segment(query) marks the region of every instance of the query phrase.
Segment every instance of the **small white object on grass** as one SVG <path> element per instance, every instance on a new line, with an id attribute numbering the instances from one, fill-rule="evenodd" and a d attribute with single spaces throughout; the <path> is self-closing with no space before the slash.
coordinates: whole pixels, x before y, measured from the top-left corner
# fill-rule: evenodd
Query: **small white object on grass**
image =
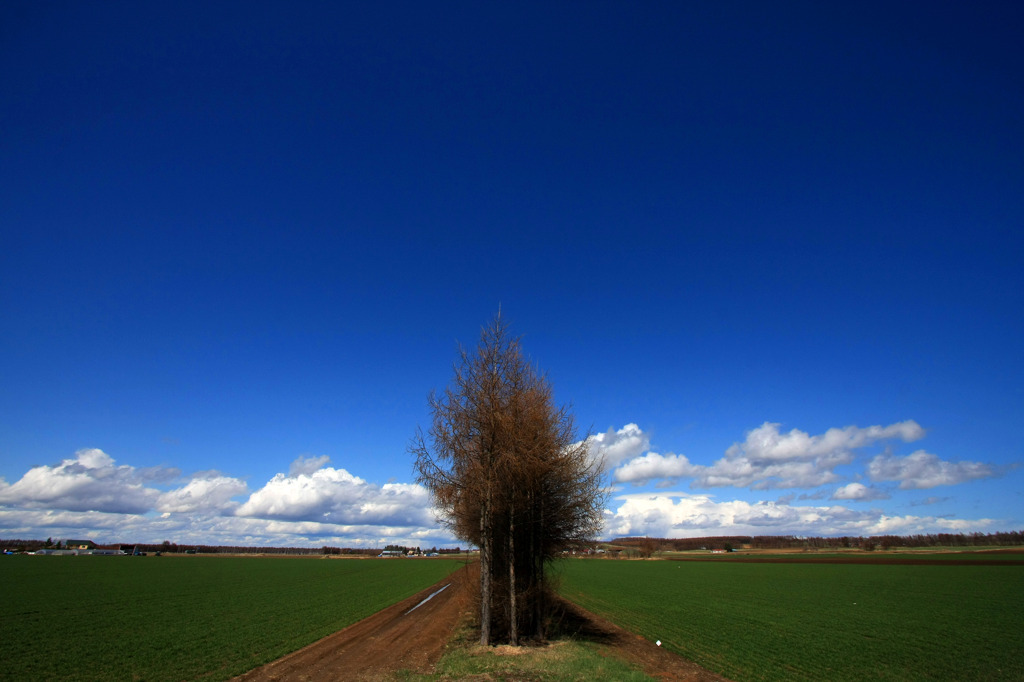
<path id="1" fill-rule="evenodd" d="M 661 642 L 662 641 L 658 640 L 656 641 L 656 645 L 660 647 L 661 646 Z"/>

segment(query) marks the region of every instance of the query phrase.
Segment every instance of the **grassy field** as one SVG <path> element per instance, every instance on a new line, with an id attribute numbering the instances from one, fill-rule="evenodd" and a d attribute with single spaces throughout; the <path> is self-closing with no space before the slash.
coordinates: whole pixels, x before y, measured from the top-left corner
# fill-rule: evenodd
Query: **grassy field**
<path id="1" fill-rule="evenodd" d="M 461 565 L 457 560 L 327 560 L 306 558 L 136 557 L 50 557 L 0 556 L 0 584 L 4 585 L 0 619 L 0 677 L 9 679 L 158 680 L 226 679 L 281 656 L 355 622 L 438 581 Z"/>
<path id="2" fill-rule="evenodd" d="M 939 558 L 931 565 L 885 565 L 655 561 L 567 560 L 561 566 L 562 593 L 579 604 L 706 667 L 734 680 L 1024 680 L 1024 566 L 947 565 Z"/>

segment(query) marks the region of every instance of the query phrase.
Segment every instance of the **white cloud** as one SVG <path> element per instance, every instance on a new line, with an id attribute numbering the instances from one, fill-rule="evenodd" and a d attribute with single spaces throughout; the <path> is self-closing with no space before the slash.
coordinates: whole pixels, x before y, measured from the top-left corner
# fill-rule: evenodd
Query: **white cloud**
<path id="1" fill-rule="evenodd" d="M 33 467 L 16 484 L 0 486 L 0 506 L 24 509 L 40 509 L 123 514 L 143 514 L 150 511 L 186 513 L 221 510 L 234 506 L 230 498 L 248 491 L 243 481 L 212 472 L 197 474 L 182 487 L 163 491 L 145 484 L 171 481 L 181 475 L 179 469 L 163 467 L 136 468 L 129 465 L 117 465 L 111 456 L 99 449 L 84 449 L 76 452 L 74 458 L 64 460 L 58 465 Z"/>
<path id="2" fill-rule="evenodd" d="M 243 480 L 215 471 L 199 472 L 182 480 L 178 470 L 164 467 L 140 468 L 118 464 L 102 450 L 85 449 L 57 465 L 34 467 L 12 485 L 0 480 L 0 528 L 7 537 L 89 537 L 97 540 L 159 542 L 168 538 L 180 544 L 274 545 L 283 546 L 330 544 L 337 546 L 379 546 L 381 542 L 445 544 L 458 544 L 435 520 L 428 491 L 420 485 L 400 483 L 372 484 L 344 470 L 322 466 L 329 461 L 326 456 L 297 458 L 290 467 L 291 475 L 278 474 L 242 503 L 237 498 L 250 492 Z"/>
<path id="3" fill-rule="evenodd" d="M 373 484 L 345 470 L 328 466 L 328 456 L 301 456 L 251 495 L 243 480 L 214 470 L 185 476 L 169 467 L 138 468 L 118 464 L 102 450 L 85 449 L 56 465 L 34 467 L 11 485 L 0 479 L 0 529 L 6 537 L 87 537 L 102 541 L 133 541 L 265 546 L 382 546 L 389 543 L 424 546 L 461 544 L 435 521 L 427 489 L 412 483 Z M 795 494 L 774 502 L 716 501 L 713 496 L 662 491 L 615 496 L 617 509 L 605 510 L 605 536 L 649 534 L 670 537 L 752 534 L 862 535 L 984 531 L 996 522 L 989 519 L 957 519 L 922 516 L 892 516 L 830 504 L 823 499 L 863 501 L 887 498 L 885 489 L 859 482 L 844 484 L 834 469 L 853 460 L 855 449 L 883 439 L 918 439 L 924 432 L 914 421 L 884 426 L 835 428 L 815 437 L 796 430 L 780 433 L 777 424 L 764 423 L 710 466 L 697 465 L 684 455 L 648 452 L 649 438 L 635 423 L 590 438 L 591 452 L 618 464 L 614 479 L 621 483 L 656 481 L 660 487 L 685 478 L 705 487 L 741 485 L 756 489 L 817 486 L 817 494 L 798 496 L 810 506 L 793 505 Z M 994 475 L 990 466 L 973 462 L 946 462 L 920 450 L 907 457 L 880 454 L 869 462 L 870 481 L 899 481 L 902 488 L 924 488 Z M 822 491 L 821 484 L 840 484 Z"/>
<path id="4" fill-rule="evenodd" d="M 90 512 L 19 510 L 0 510 L 0 527 L 6 537 L 33 538 L 83 537 L 102 543 L 127 541 L 153 543 L 169 540 L 179 545 L 285 546 L 316 547 L 327 545 L 343 547 L 382 547 L 390 543 L 406 545 L 437 546 L 461 544 L 444 530 L 431 526 L 393 526 L 336 524 L 311 521 L 289 521 L 249 518 L 203 513 L 167 513 L 160 516 Z"/>
<path id="5" fill-rule="evenodd" d="M 424 487 L 413 484 L 387 484 L 380 486 L 370 483 L 342 469 L 327 467 L 310 472 L 288 476 L 279 473 L 237 509 L 236 516 L 289 521 L 327 521 L 343 524 L 394 525 L 433 525 L 430 509 L 429 493 Z"/>
<path id="6" fill-rule="evenodd" d="M 834 492 L 831 499 L 837 500 L 866 501 L 888 499 L 891 497 L 886 491 L 857 482 L 853 482 L 841 487 Z"/>
<path id="7" fill-rule="evenodd" d="M 156 511 L 167 513 L 193 513 L 201 511 L 213 512 L 230 510 L 238 506 L 237 502 L 231 501 L 233 497 L 245 494 L 248 490 L 247 485 L 238 479 L 216 474 L 208 474 L 200 477 L 195 477 L 183 487 L 163 493 L 157 499 L 155 507 Z"/>
<path id="8" fill-rule="evenodd" d="M 616 431 L 611 428 L 606 432 L 590 436 L 587 440 L 591 457 L 596 460 L 602 458 L 607 469 L 611 470 L 623 462 L 635 458 L 648 450 L 650 446 L 649 437 L 634 423 L 628 423 L 623 428 Z"/>
<path id="9" fill-rule="evenodd" d="M 329 463 L 330 457 L 326 455 L 321 456 L 297 457 L 291 464 L 289 468 L 289 476 L 296 476 L 302 474 L 312 474 Z"/>
<path id="10" fill-rule="evenodd" d="M 701 468 L 691 464 L 686 456 L 670 454 L 664 456 L 654 452 L 650 452 L 645 455 L 632 459 L 615 471 L 615 480 L 619 482 L 628 482 L 649 481 L 659 479 L 673 479 L 694 476 Z"/>
<path id="11" fill-rule="evenodd" d="M 605 515 L 604 537 L 648 535 L 654 537 L 698 537 L 720 535 L 773 535 L 868 536 L 872 535 L 980 531 L 995 524 L 993 519 L 955 519 L 909 516 L 887 516 L 878 512 L 852 510 L 842 506 L 798 506 L 773 502 L 751 503 L 737 500 L 717 502 L 709 495 L 698 495 L 676 492 L 648 494 L 629 494 L 616 497 L 622 503 L 616 511 L 608 510 Z"/>
<path id="12" fill-rule="evenodd" d="M 99 449 L 83 449 L 76 452 L 74 458 L 64 460 L 58 465 L 33 467 L 19 480 L 12 484 L 0 487 L 0 505 L 25 508 L 128 513 L 142 513 L 152 508 L 160 494 L 159 490 L 145 486 L 144 482 L 158 477 L 156 468 L 141 472 L 128 465 L 116 466 L 114 459 Z"/>
<path id="13" fill-rule="evenodd" d="M 786 434 L 780 434 L 778 428 L 781 424 L 768 422 L 749 432 L 744 443 L 734 443 L 726 452 L 726 458 L 744 458 L 754 462 L 809 460 L 861 448 L 877 441 L 897 439 L 910 442 L 924 437 L 924 430 L 913 419 L 886 426 L 832 428 L 821 435 L 813 436 L 794 428 Z"/>
<path id="14" fill-rule="evenodd" d="M 251 495 L 249 499 L 237 510 L 236 515 L 264 518 L 297 520 L 318 517 L 331 510 L 338 502 L 357 497 L 366 482 L 344 470 L 329 467 L 308 474 L 302 473 L 291 477 L 279 472 L 262 488 Z"/>
<path id="15" fill-rule="evenodd" d="M 794 488 L 810 488 L 837 482 L 842 478 L 833 471 L 838 466 L 851 463 L 854 458 L 851 452 L 836 452 L 821 455 L 808 461 L 778 461 L 769 463 L 754 461 L 745 457 L 723 458 L 710 467 L 702 468 L 694 482 L 697 487 L 749 487 L 760 490 Z"/>
<path id="16" fill-rule="evenodd" d="M 89 537 L 97 534 L 107 537 L 124 532 L 130 536 L 138 525 L 152 520 L 142 515 L 117 513 L 48 510 L 0 509 L 0 526 L 6 535 L 26 539 L 51 536 L 58 537 Z"/>
<path id="17" fill-rule="evenodd" d="M 820 435 L 811 435 L 796 428 L 780 434 L 779 424 L 767 422 L 749 432 L 743 443 L 735 443 L 726 450 L 725 456 L 709 466 L 692 464 L 684 455 L 660 455 L 653 453 L 635 457 L 614 471 L 615 481 L 642 484 L 660 478 L 692 477 L 692 486 L 699 488 L 728 487 L 749 487 L 756 490 L 794 488 L 810 488 L 840 482 L 843 478 L 834 471 L 837 467 L 852 463 L 856 457 L 853 451 L 879 441 L 896 439 L 911 441 L 924 437 L 924 431 L 913 419 L 886 426 L 832 428 Z M 647 443 L 637 425 L 627 425 L 633 428 L 633 443 Z"/>
<path id="18" fill-rule="evenodd" d="M 900 481 L 900 489 L 927 489 L 943 485 L 954 485 L 972 480 L 994 476 L 995 472 L 991 466 L 978 462 L 964 461 L 954 462 L 942 460 L 936 455 L 920 450 L 903 457 L 887 453 L 881 454 L 872 459 L 868 465 L 868 474 L 873 481 Z"/>
<path id="19" fill-rule="evenodd" d="M 869 527 L 869 532 L 863 535 L 903 535 L 946 532 L 952 533 L 979 532 L 995 524 L 995 519 L 961 519 L 937 517 L 897 516 L 880 515 Z"/>

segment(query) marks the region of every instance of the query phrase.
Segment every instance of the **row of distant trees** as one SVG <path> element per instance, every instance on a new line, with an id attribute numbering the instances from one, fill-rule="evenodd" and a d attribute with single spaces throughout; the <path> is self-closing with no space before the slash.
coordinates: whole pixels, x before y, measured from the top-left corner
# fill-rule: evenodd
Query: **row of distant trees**
<path id="1" fill-rule="evenodd" d="M 294 555 L 302 556 L 313 555 L 331 555 L 376 556 L 382 552 L 382 548 L 298 547 L 283 547 L 212 545 L 181 545 L 168 541 L 160 543 L 119 543 L 96 545 L 102 549 L 115 549 L 134 548 L 141 552 L 152 553 L 158 552 L 165 553 L 229 554 Z M 62 541 L 30 539 L 0 539 L 0 549 L 27 551 L 50 548 L 62 548 Z M 430 549 L 438 554 L 451 554 L 463 552 L 461 548 Z"/>
<path id="2" fill-rule="evenodd" d="M 429 549 L 422 550 L 418 547 L 405 546 L 390 544 L 384 547 L 383 551 L 398 551 L 407 554 L 419 554 L 426 553 L 443 555 L 456 554 L 464 552 L 460 547 L 452 548 L 444 548 L 438 549 L 436 546 Z M 358 554 L 362 555 L 371 554 L 375 556 L 380 554 L 382 550 L 376 549 L 359 549 L 343 548 L 324 546 L 321 551 L 326 555 L 343 555 Z"/>
<path id="3" fill-rule="evenodd" d="M 657 551 L 683 551 L 705 549 L 738 549 L 742 547 L 757 549 L 791 549 L 795 548 L 824 549 L 858 548 L 871 550 L 910 547 L 947 547 L 1018 546 L 1024 545 L 1024 531 L 1010 531 L 989 533 L 966 533 L 914 534 L 902 536 L 888 535 L 871 536 L 809 537 L 789 535 L 783 536 L 723 536 L 677 539 L 670 538 L 626 537 L 613 539 L 610 544 L 634 549 L 641 554 Z"/>
<path id="4" fill-rule="evenodd" d="M 745 547 L 756 549 L 782 549 L 803 548 L 814 549 L 867 548 L 876 549 L 941 547 L 1024 546 L 1024 531 L 987 533 L 931 534 L 826 537 L 780 536 L 721 536 L 679 539 L 673 538 L 623 537 L 612 540 L 609 544 L 634 550 L 639 554 L 661 551 L 681 551 L 705 549 L 739 549 Z M 217 545 L 181 545 L 168 541 L 159 544 L 149 543 L 117 543 L 98 547 L 115 549 L 130 545 L 146 552 L 184 553 L 189 550 L 205 554 L 256 554 L 311 555 L 321 554 L 363 556 L 378 556 L 383 549 L 416 550 L 420 549 L 393 545 L 382 548 L 296 547 L 261 547 Z M 0 549 L 18 549 L 26 551 L 63 546 L 62 540 L 45 539 L 0 539 Z M 442 554 L 457 554 L 467 551 L 460 548 L 432 548 L 428 552 Z M 584 542 L 566 545 L 581 550 L 593 548 L 602 543 Z"/>

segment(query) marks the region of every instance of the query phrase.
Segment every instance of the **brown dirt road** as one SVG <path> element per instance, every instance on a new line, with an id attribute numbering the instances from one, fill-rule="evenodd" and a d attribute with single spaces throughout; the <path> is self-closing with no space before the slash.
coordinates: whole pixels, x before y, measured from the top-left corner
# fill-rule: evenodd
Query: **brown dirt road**
<path id="1" fill-rule="evenodd" d="M 438 660 L 460 617 L 469 604 L 470 593 L 467 569 L 462 568 L 430 588 L 297 651 L 236 678 L 236 682 L 302 681 L 309 680 L 386 680 L 396 671 L 405 669 L 426 672 Z"/>
<path id="2" fill-rule="evenodd" d="M 470 607 L 473 575 L 463 567 L 435 585 L 399 603 L 288 655 L 236 678 L 233 682 L 292 682 L 318 680 L 390 680 L 400 669 L 428 673 L 440 657 L 460 620 Z M 605 652 L 628 661 L 656 679 L 692 682 L 716 682 L 724 679 L 692 663 L 573 604 L 563 602 L 560 629 L 569 636 L 598 643 Z"/>

